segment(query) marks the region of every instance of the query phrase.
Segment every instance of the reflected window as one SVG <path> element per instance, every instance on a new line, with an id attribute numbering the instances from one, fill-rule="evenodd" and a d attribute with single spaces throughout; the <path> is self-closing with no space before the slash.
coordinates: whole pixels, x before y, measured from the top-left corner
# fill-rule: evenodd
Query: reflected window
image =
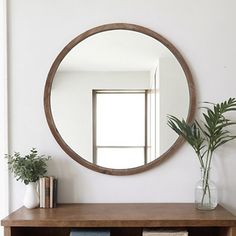
<path id="1" fill-rule="evenodd" d="M 136 167 L 147 163 L 148 147 L 147 129 L 148 109 L 148 90 L 93 90 L 93 162 L 100 166 L 119 169 Z"/>

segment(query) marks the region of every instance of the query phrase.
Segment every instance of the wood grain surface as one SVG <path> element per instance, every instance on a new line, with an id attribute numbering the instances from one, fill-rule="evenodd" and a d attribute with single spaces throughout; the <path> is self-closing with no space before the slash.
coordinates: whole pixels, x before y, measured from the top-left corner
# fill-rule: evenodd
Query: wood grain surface
<path id="1" fill-rule="evenodd" d="M 48 209 L 42 209 L 38 208 L 34 209 L 27 209 L 23 207 L 12 213 L 1 221 L 2 226 L 9 227 L 20 227 L 24 226 L 31 227 L 236 227 L 236 217 L 219 205 L 214 211 L 200 211 L 194 208 L 194 204 L 188 203 L 156 203 L 130 204 L 126 204 L 59 204 L 58 208 Z"/>

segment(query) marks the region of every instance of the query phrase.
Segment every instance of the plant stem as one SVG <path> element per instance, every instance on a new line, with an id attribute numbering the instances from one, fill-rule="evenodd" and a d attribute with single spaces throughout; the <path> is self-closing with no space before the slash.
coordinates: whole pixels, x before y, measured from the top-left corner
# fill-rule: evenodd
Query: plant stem
<path id="1" fill-rule="evenodd" d="M 213 154 L 211 150 L 208 150 L 207 155 L 206 161 L 205 163 L 205 167 L 203 169 L 203 178 L 202 182 L 203 186 L 203 193 L 201 202 L 202 206 L 204 204 L 204 200 L 206 196 L 206 195 L 208 191 L 209 199 L 209 204 L 211 204 L 211 193 L 209 183 L 209 174 L 211 165 L 212 155 Z"/>

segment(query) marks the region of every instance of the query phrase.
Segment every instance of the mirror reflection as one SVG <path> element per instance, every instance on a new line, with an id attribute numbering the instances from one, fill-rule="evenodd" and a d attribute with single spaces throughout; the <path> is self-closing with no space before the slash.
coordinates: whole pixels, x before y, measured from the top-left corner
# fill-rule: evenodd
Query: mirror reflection
<path id="1" fill-rule="evenodd" d="M 189 105 L 189 93 L 187 80 L 182 68 L 178 61 L 169 49 L 155 39 L 142 33 L 127 30 L 117 29 L 101 32 L 93 35 L 80 42 L 67 54 L 60 64 L 53 79 L 51 94 L 51 104 L 52 114 L 57 129 L 64 141 L 73 151 L 86 160 L 99 166 L 115 169 L 126 169 L 144 165 L 156 159 L 170 148 L 177 138 L 175 134 L 167 125 L 166 115 L 170 114 L 180 117 L 187 118 Z"/>

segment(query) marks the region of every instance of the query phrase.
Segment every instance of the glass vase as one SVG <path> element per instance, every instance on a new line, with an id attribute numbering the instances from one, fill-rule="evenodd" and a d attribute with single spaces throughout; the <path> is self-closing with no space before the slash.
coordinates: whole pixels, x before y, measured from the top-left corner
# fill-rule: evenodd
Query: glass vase
<path id="1" fill-rule="evenodd" d="M 197 183 L 195 187 L 195 207 L 200 210 L 211 210 L 215 209 L 218 203 L 217 188 L 215 184 L 210 178 L 210 169 L 207 169 L 201 168 L 201 178 Z"/>

